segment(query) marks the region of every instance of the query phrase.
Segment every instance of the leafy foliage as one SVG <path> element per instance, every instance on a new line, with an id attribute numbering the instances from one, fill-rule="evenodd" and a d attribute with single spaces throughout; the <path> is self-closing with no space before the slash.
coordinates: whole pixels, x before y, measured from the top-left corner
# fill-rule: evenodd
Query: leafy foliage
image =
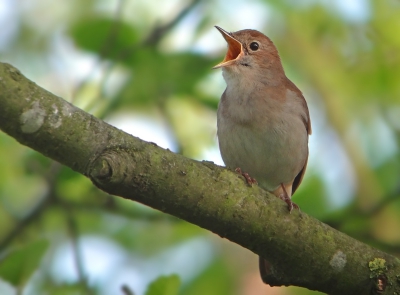
<path id="1" fill-rule="evenodd" d="M 44 240 L 39 240 L 18 249 L 18 248 L 13 249 L 12 252 L 8 253 L 0 262 L 0 277 L 17 287 L 22 286 L 28 281 L 31 276 L 38 268 L 42 258 L 46 251 L 48 247 L 49 243 Z"/>
<path id="2" fill-rule="evenodd" d="M 149 285 L 147 292 L 146 290 L 146 295 L 177 295 L 180 282 L 179 277 L 176 275 L 171 275 L 169 276 L 161 276 L 159 277 Z"/>
<path id="3" fill-rule="evenodd" d="M 101 55 L 103 58 L 116 59 L 121 52 L 134 44 L 138 41 L 138 35 L 130 24 L 121 21 L 99 16 L 95 17 L 92 17 L 88 19 L 81 19 L 71 27 L 70 34 L 76 45 L 85 50 Z"/>

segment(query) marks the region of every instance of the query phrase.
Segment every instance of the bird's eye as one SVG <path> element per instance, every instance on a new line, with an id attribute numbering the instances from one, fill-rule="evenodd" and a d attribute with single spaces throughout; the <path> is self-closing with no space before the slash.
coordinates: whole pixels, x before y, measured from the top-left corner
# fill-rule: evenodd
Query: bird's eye
<path id="1" fill-rule="evenodd" d="M 253 51 L 257 51 L 259 48 L 259 44 L 256 42 L 252 42 L 249 47 L 251 47 L 249 48 Z"/>

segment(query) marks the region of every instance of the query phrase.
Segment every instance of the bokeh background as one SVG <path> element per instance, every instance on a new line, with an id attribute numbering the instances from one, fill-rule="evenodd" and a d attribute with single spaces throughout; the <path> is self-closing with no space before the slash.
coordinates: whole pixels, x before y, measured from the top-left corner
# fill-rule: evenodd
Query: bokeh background
<path id="1" fill-rule="evenodd" d="M 303 0 L 234 0 L 230 1 L 182 0 L 84 0 L 55 1 L 47 0 L 0 0 L 0 61 L 10 63 L 39 85 L 85 110 L 134 135 L 191 158 L 223 164 L 219 154 L 216 135 L 216 109 L 225 85 L 220 70 L 210 69 L 225 55 L 226 43 L 213 26 L 218 25 L 229 31 L 251 28 L 260 30 L 271 38 L 278 48 L 288 77 L 302 90 L 310 108 L 313 132 L 310 138 L 310 158 L 305 180 L 293 198 L 303 211 L 360 240 L 395 255 L 400 255 L 400 3 L 396 0 Z M 297 287 L 271 288 L 262 284 L 258 274 L 257 257 L 253 253 L 198 227 L 138 204 L 105 194 L 94 187 L 89 180 L 21 145 L 4 133 L 0 135 L 0 294 L 75 294 L 198 295 L 319 294 Z"/>

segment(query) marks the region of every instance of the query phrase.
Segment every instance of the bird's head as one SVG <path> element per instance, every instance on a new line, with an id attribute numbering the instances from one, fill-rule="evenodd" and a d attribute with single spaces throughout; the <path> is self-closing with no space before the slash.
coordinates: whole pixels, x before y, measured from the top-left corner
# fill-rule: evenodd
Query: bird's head
<path id="1" fill-rule="evenodd" d="M 272 73 L 278 74 L 283 73 L 283 70 L 277 49 L 270 39 L 259 31 L 248 29 L 230 33 L 217 26 L 216 27 L 227 42 L 228 48 L 224 60 L 212 68 L 223 68 L 224 74 L 241 75 L 245 75 L 254 78 L 258 76 L 262 79 L 266 79 Z"/>

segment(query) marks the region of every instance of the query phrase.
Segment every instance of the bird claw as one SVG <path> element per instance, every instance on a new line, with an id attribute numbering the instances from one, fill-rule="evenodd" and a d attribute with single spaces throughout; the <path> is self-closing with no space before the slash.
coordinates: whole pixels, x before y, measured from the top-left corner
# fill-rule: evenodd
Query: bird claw
<path id="1" fill-rule="evenodd" d="M 299 206 L 293 202 L 291 200 L 287 195 L 288 194 L 282 194 L 278 197 L 287 203 L 288 207 L 289 213 L 291 213 L 293 209 L 299 209 Z"/>
<path id="2" fill-rule="evenodd" d="M 235 171 L 243 176 L 246 180 L 247 184 L 249 184 L 251 186 L 254 184 L 258 184 L 257 180 L 251 177 L 250 176 L 248 173 L 242 172 L 241 167 L 240 169 L 239 167 L 235 169 Z"/>
<path id="3" fill-rule="evenodd" d="M 279 198 L 286 202 L 288 206 L 289 213 L 291 213 L 293 209 L 297 209 L 300 210 L 298 205 L 291 201 L 291 199 L 288 194 L 286 190 L 284 185 L 282 183 L 281 185 L 283 192 L 283 193 L 279 195 Z"/>

